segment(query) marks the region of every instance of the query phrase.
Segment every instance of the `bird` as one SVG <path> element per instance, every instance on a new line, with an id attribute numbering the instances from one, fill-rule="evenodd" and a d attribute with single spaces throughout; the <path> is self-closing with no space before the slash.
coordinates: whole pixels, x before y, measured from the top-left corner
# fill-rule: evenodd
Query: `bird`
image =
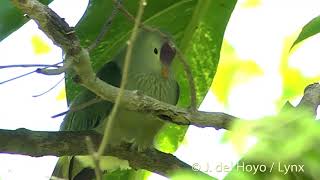
<path id="1" fill-rule="evenodd" d="M 163 36 L 163 34 L 157 31 L 150 31 L 139 29 L 136 39 L 132 44 L 132 54 L 127 76 L 126 90 L 135 90 L 158 100 L 169 104 L 176 105 L 179 99 L 179 85 L 175 78 L 173 64 L 176 53 L 176 49 L 172 43 L 170 36 Z M 117 145 L 123 142 L 129 142 L 140 151 L 154 147 L 154 140 L 156 135 L 165 124 L 165 122 L 159 120 L 149 114 L 129 110 L 120 106 L 114 119 L 109 134 L 110 136 L 108 144 Z M 107 101 L 101 101 L 74 112 L 70 111 L 66 114 L 60 127 L 60 131 L 74 131 L 93 130 L 103 135 L 107 120 L 114 103 Z M 85 165 L 89 160 L 88 156 L 65 156 L 60 157 L 54 170 L 52 176 L 69 180 L 94 179 L 95 175 L 92 165 Z M 124 68 L 125 56 L 128 46 L 126 45 L 108 62 L 97 72 L 97 77 L 109 84 L 118 87 L 120 86 Z M 78 106 L 97 97 L 94 93 L 87 89 L 83 89 L 70 104 L 70 108 Z M 122 161 L 115 157 L 110 157 L 99 161 L 115 161 L 119 160 L 119 164 L 114 167 L 105 167 L 101 165 L 102 170 L 120 168 L 128 166 L 127 161 Z"/>

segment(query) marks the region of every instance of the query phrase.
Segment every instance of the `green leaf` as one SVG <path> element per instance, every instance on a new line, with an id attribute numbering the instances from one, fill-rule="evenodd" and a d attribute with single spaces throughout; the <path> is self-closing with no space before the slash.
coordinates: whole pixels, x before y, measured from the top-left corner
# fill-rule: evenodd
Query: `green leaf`
<path id="1" fill-rule="evenodd" d="M 25 23 L 29 20 L 28 18 L 23 16 L 23 15 L 19 10 L 14 7 L 10 0 L 1 0 L 0 3 L 0 41 L 1 41 L 8 36 L 13 32 L 19 28 Z M 42 3 L 47 5 L 48 4 L 53 1 L 51 0 L 38 0 Z"/>
<path id="2" fill-rule="evenodd" d="M 317 148 L 320 136 L 319 132 L 320 128 L 319 124 L 310 113 L 308 109 L 303 109 L 289 108 L 275 116 L 268 117 L 255 121 L 239 121 L 231 128 L 235 130 L 229 132 L 234 134 L 228 137 L 238 138 L 239 134 L 238 130 L 245 129 L 248 137 L 253 136 L 257 138 L 257 142 L 242 158 L 234 167 L 225 179 L 293 179 L 313 179 L 310 177 L 318 177 L 320 174 L 316 169 L 318 168 L 320 151 Z M 300 170 L 299 166 L 303 166 L 303 171 Z M 291 169 L 284 171 L 285 167 Z M 254 166 L 257 170 L 252 170 Z M 242 133 L 241 135 L 246 135 Z"/>
<path id="3" fill-rule="evenodd" d="M 102 179 L 105 180 L 119 180 L 136 179 L 142 179 L 140 180 L 146 179 L 146 178 L 149 174 L 150 173 L 145 170 L 137 170 L 139 171 L 133 170 L 123 170 L 119 169 L 114 171 L 105 173 L 104 174 Z"/>
<path id="4" fill-rule="evenodd" d="M 313 19 L 308 23 L 304 26 L 301 32 L 298 37 L 293 44 L 291 48 L 291 49 L 296 45 L 302 41 L 320 32 L 320 16 L 317 16 L 317 17 Z"/>
<path id="5" fill-rule="evenodd" d="M 183 39 L 179 45 L 182 49 L 188 59 L 189 64 L 191 67 L 194 78 L 197 91 L 197 101 L 199 106 L 200 104 L 207 93 L 212 83 L 213 78 L 216 72 L 216 69 L 219 61 L 224 32 L 230 16 L 236 3 L 236 0 L 220 0 L 216 1 L 206 0 L 199 1 L 188 26 L 184 31 Z M 190 104 L 190 96 L 188 82 L 184 74 L 184 69 L 180 66 L 176 71 L 177 76 L 180 87 L 182 90 L 179 102 L 179 106 L 185 107 Z"/>

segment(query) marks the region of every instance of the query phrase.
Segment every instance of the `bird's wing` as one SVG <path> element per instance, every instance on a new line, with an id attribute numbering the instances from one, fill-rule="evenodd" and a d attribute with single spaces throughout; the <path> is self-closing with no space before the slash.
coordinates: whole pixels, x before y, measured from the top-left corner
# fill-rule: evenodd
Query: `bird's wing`
<path id="1" fill-rule="evenodd" d="M 105 118 L 109 114 L 112 109 L 113 103 L 106 101 L 101 101 L 78 111 L 72 112 L 67 113 L 62 124 L 61 125 L 60 130 L 67 131 L 71 131 L 90 130 L 98 126 Z M 66 156 L 64 157 L 60 157 L 54 170 L 52 176 L 66 178 L 70 178 L 70 174 L 80 170 L 79 163 L 75 162 L 74 158 L 70 156 Z M 101 70 L 97 74 L 98 77 L 104 81 L 114 86 L 119 87 L 121 79 L 121 74 L 120 69 L 115 62 L 111 61 L 103 66 Z M 97 97 L 94 93 L 93 93 L 85 88 L 74 100 L 71 106 L 75 107 L 85 103 Z"/>
<path id="2" fill-rule="evenodd" d="M 86 108 L 73 112 L 69 112 L 66 116 L 61 126 L 60 130 L 70 130 L 74 131 L 85 130 L 90 130 L 98 126 L 103 119 L 109 114 L 112 108 L 113 103 L 106 101 L 102 101 L 97 103 L 96 103 L 86 107 Z M 98 77 L 109 84 L 114 86 L 119 87 L 121 79 L 121 74 L 120 69 L 115 62 L 111 61 L 103 66 L 101 70 L 97 74 Z M 89 90 L 85 89 L 79 94 L 75 98 L 72 103 L 71 108 L 79 106 L 84 104 L 98 97 L 94 93 Z"/>

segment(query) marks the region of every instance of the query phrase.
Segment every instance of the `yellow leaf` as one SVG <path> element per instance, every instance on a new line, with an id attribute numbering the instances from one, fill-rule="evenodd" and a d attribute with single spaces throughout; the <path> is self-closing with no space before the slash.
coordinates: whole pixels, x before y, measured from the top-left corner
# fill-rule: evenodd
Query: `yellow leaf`
<path id="1" fill-rule="evenodd" d="M 242 5 L 243 8 L 254 8 L 261 5 L 262 3 L 262 1 L 260 0 L 246 0 Z"/>
<path id="2" fill-rule="evenodd" d="M 277 101 L 277 106 L 281 106 L 287 101 L 296 98 L 301 95 L 305 87 L 309 84 L 320 80 L 320 76 L 311 77 L 307 77 L 303 75 L 301 71 L 297 68 L 290 67 L 289 64 L 289 56 L 297 50 L 297 48 L 290 49 L 298 34 L 297 32 L 289 36 L 284 39 L 284 45 L 282 53 L 280 68 L 279 70 L 282 77 L 283 85 L 283 90 L 281 98 Z M 302 42 L 298 45 L 300 46 L 304 43 Z"/>
<path id="3" fill-rule="evenodd" d="M 230 142 L 233 147 L 237 153 L 242 154 L 243 154 L 248 150 L 250 135 L 252 128 L 253 127 L 249 124 L 241 123 L 237 123 L 233 125 L 232 130 L 224 133 L 224 138 L 223 142 Z"/>
<path id="4" fill-rule="evenodd" d="M 56 97 L 56 99 L 57 101 L 66 100 L 66 93 L 65 88 L 62 88 Z"/>
<path id="5" fill-rule="evenodd" d="M 255 76 L 262 75 L 263 73 L 262 69 L 252 60 L 243 60 L 238 57 L 233 47 L 225 40 L 224 41 L 222 47 L 220 60 L 216 74 L 214 80 L 212 84 L 211 89 L 216 96 L 218 101 L 223 104 L 227 106 L 229 92 L 231 91 L 231 88 L 238 84 L 244 83 L 251 79 L 251 78 Z"/>
<path id="6" fill-rule="evenodd" d="M 37 35 L 33 35 L 31 39 L 31 41 L 34 53 L 37 55 L 46 54 L 50 52 L 51 50 L 51 48 L 49 44 L 44 41 L 41 37 Z"/>

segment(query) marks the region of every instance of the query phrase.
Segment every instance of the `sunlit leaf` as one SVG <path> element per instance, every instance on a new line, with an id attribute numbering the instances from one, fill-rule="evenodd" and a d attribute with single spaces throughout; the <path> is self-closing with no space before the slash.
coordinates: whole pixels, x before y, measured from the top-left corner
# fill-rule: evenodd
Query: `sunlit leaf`
<path id="1" fill-rule="evenodd" d="M 255 125 L 249 122 L 245 123 L 244 123 L 241 121 L 234 123 L 230 132 L 225 132 L 224 137 L 223 135 L 222 143 L 230 142 L 234 149 L 238 154 L 243 154 L 247 151 L 250 146 L 250 140 L 252 140 L 254 138 L 252 132 L 251 132 L 253 128 L 252 126 Z"/>
<path id="2" fill-rule="evenodd" d="M 164 128 L 164 130 L 160 131 L 156 138 L 156 145 L 155 143 L 156 148 L 168 153 L 173 153 L 178 147 L 182 141 L 184 137 L 184 135 L 187 129 L 186 128 L 182 126 L 178 126 L 167 124 Z"/>
<path id="3" fill-rule="evenodd" d="M 51 50 L 51 48 L 49 44 L 44 41 L 41 37 L 37 35 L 33 35 L 31 39 L 31 41 L 34 53 L 37 55 L 46 54 L 50 52 Z"/>
<path id="4" fill-rule="evenodd" d="M 320 16 L 317 16 L 309 22 L 303 27 L 301 32 L 298 37 L 294 42 L 290 48 L 291 49 L 296 45 L 302 41 L 320 32 Z"/>
<path id="5" fill-rule="evenodd" d="M 263 75 L 263 71 L 254 61 L 250 60 L 243 60 L 238 57 L 233 47 L 225 40 L 222 46 L 221 53 L 221 57 L 219 67 L 215 76 L 211 89 L 216 96 L 218 100 L 225 105 L 229 104 L 228 103 L 228 99 L 231 89 L 235 86 L 239 84 L 245 83 L 253 77 Z"/>
<path id="6" fill-rule="evenodd" d="M 242 5 L 243 8 L 254 8 L 259 6 L 263 3 L 262 2 L 261 0 L 246 0 Z"/>
<path id="7" fill-rule="evenodd" d="M 316 157 L 320 156 L 320 152 L 317 148 L 320 137 L 320 124 L 312 118 L 308 111 L 301 109 L 291 109 L 291 110 L 281 113 L 275 116 L 267 117 L 259 120 L 247 122 L 243 121 L 234 124 L 233 131 L 242 131 L 243 128 L 247 129 L 247 136 L 255 136 L 258 140 L 254 147 L 240 160 L 226 179 L 235 179 L 239 174 L 242 176 L 249 176 L 250 179 L 271 179 L 275 178 L 288 179 L 295 177 L 299 179 L 309 179 L 310 177 L 316 177 L 320 174 L 316 169 L 319 162 Z M 238 165 L 244 164 L 247 166 L 262 166 L 267 169 L 264 171 L 259 170 L 256 174 L 251 171 L 247 171 L 239 172 Z M 284 165 L 294 167 L 300 165 L 304 165 L 304 172 L 299 172 L 294 169 L 284 174 L 284 171 L 280 171 L 279 169 L 284 169 Z"/>
<path id="8" fill-rule="evenodd" d="M 320 76 L 311 77 L 307 77 L 303 75 L 301 71 L 298 68 L 290 67 L 289 62 L 289 58 L 291 53 L 294 53 L 294 51 L 290 51 L 290 47 L 292 43 L 294 40 L 295 35 L 291 35 L 293 36 L 288 36 L 284 41 L 284 45 L 282 53 L 280 68 L 280 73 L 282 78 L 283 84 L 283 91 L 281 97 L 278 101 L 277 104 L 279 107 L 283 105 L 285 101 L 292 100 L 300 95 L 301 97 L 301 94 L 306 86 L 311 83 L 316 82 L 320 80 Z"/>
<path id="9" fill-rule="evenodd" d="M 66 92 L 64 87 L 63 89 L 61 89 L 56 97 L 56 100 L 59 101 L 64 100 L 62 101 L 66 100 Z"/>

